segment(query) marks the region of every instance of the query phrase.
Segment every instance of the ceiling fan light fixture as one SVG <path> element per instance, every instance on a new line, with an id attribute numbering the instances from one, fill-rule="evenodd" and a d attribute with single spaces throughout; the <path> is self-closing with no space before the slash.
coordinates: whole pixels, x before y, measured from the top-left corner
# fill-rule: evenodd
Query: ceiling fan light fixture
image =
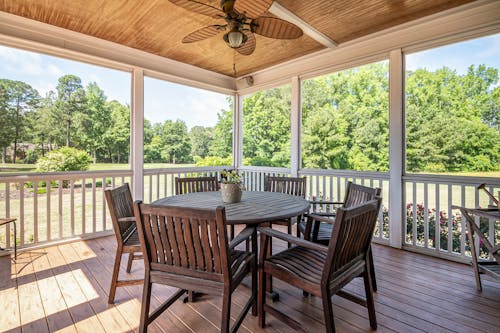
<path id="1" fill-rule="evenodd" d="M 238 30 L 231 30 L 231 31 L 225 34 L 224 37 L 225 42 L 232 48 L 237 48 L 243 45 L 247 40 L 247 36 L 240 31 Z"/>

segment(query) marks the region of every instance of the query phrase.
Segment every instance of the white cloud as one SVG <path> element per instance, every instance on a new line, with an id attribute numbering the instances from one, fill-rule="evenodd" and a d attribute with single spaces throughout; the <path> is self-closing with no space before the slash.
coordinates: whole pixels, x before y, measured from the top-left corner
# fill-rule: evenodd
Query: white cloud
<path id="1" fill-rule="evenodd" d="M 0 46 L 0 60 L 3 62 L 2 67 L 7 68 L 13 73 L 35 77 L 44 76 L 58 77 L 62 75 L 63 72 L 60 68 L 53 64 L 45 64 L 41 55 L 36 53 Z"/>

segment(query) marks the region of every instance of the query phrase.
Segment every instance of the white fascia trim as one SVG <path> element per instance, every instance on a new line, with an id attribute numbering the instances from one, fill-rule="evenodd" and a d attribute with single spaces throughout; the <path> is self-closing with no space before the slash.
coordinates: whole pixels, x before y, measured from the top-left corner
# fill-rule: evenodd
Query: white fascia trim
<path id="1" fill-rule="evenodd" d="M 241 78 L 237 78 L 236 84 L 239 92 L 255 91 L 277 85 L 284 80 L 297 75 L 302 79 L 309 77 L 330 73 L 336 70 L 348 68 L 354 63 L 361 64 L 388 58 L 391 50 L 400 49 L 404 51 L 428 48 L 495 33 L 500 31 L 500 1 L 490 0 L 480 0 L 474 2 L 419 19 L 341 44 L 333 49 L 326 49 L 247 75 L 253 77 L 253 86 L 249 88 Z"/>
<path id="2" fill-rule="evenodd" d="M 337 46 L 337 43 L 319 31 L 287 9 L 275 1 L 274 1 L 268 11 L 279 18 L 287 21 L 292 23 L 296 25 L 302 29 L 304 33 L 321 44 L 329 48 L 333 48 Z"/>
<path id="3" fill-rule="evenodd" d="M 142 68 L 146 74 L 156 77 L 163 75 L 173 82 L 224 93 L 234 93 L 236 87 L 234 78 L 163 57 L 155 55 L 119 44 L 40 22 L 0 11 L 0 44 L 84 62 L 131 72 L 135 68 Z"/>

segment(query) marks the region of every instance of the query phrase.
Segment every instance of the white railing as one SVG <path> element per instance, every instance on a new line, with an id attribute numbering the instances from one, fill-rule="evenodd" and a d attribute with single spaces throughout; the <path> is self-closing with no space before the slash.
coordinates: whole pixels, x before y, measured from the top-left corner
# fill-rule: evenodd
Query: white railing
<path id="1" fill-rule="evenodd" d="M 406 217 L 403 222 L 404 238 L 404 247 L 416 251 L 457 261 L 470 262 L 470 249 L 467 243 L 465 221 L 458 209 L 452 209 L 452 206 L 479 207 L 487 207 L 492 203 L 485 193 L 478 192 L 476 185 L 483 183 L 487 183 L 489 192 L 497 194 L 500 189 L 500 178 L 489 178 L 435 175 L 423 175 L 419 174 L 403 176 L 403 182 L 405 187 Z M 480 223 L 480 227 L 490 240 L 496 243 L 500 243 L 500 225 L 493 220 L 481 219 L 476 218 L 476 223 Z M 483 252 L 482 257 L 487 256 Z"/>
<path id="2" fill-rule="evenodd" d="M 18 233 L 18 239 L 13 240 L 9 225 L 0 230 L 0 244 L 5 244 L 7 248 L 12 247 L 15 241 L 20 248 L 77 237 L 85 238 L 107 233 L 113 228 L 108 216 L 104 194 L 106 187 L 113 187 L 130 181 L 132 171 L 98 171 L 93 172 L 36 173 L 24 174 L 12 174 L 0 176 L 0 216 L 8 216 L 17 217 Z"/>
<path id="3" fill-rule="evenodd" d="M 144 169 L 144 202 L 150 203 L 164 197 L 175 195 L 175 178 L 211 176 L 218 176 L 220 172 L 225 169 L 233 169 L 229 166 L 217 166 L 215 167 L 195 167 L 148 169 Z"/>
<path id="4" fill-rule="evenodd" d="M 123 171 L 74 172 L 33 174 L 9 174 L 0 176 L 0 216 L 18 217 L 18 238 L 16 242 L 20 248 L 77 237 L 93 237 L 108 233 L 113 229 L 104 198 L 104 190 L 132 180 L 132 171 Z M 489 191 L 496 194 L 500 189 L 500 178 L 461 177 L 434 175 L 407 175 L 402 178 L 405 187 L 406 217 L 401 221 L 394 222 L 403 224 L 405 248 L 411 250 L 459 261 L 469 261 L 470 252 L 466 237 L 465 223 L 458 211 L 450 208 L 454 205 L 472 207 L 486 207 L 492 203 L 486 195 L 477 191 L 476 185 L 487 182 Z M 345 186 L 348 181 L 382 189 L 383 206 L 374 238 L 376 242 L 387 243 L 389 236 L 388 204 L 389 190 L 389 177 L 387 173 L 308 169 L 299 171 L 299 175 L 307 177 L 307 199 L 334 201 L 342 201 L 345 194 Z M 220 171 L 232 167 L 191 167 L 183 168 L 144 169 L 144 201 L 149 202 L 175 194 L 175 177 L 186 177 L 219 175 Z M 246 190 L 263 191 L 264 175 L 291 175 L 288 168 L 242 167 L 238 170 L 243 174 Z M 500 243 L 500 226 L 491 220 L 477 219 L 489 239 Z M 13 247 L 13 236 L 10 225 L 0 229 L 0 246 Z M 329 210 L 333 207 L 323 206 L 322 210 Z M 440 227 L 436 228 L 436 220 Z"/>

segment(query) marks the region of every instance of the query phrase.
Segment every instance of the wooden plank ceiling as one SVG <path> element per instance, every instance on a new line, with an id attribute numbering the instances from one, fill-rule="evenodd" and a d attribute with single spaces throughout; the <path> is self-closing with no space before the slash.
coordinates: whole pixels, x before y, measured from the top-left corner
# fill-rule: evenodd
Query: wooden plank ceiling
<path id="1" fill-rule="evenodd" d="M 228 47 L 222 39 L 222 33 L 202 41 L 182 45 L 181 40 L 185 35 L 208 25 L 225 23 L 224 21 L 188 11 L 173 4 L 167 0 L 132 1 L 112 0 L 0 0 L 0 10 L 99 38 L 231 76 L 241 76 L 323 49 L 322 45 L 306 35 L 294 40 L 278 40 L 256 35 L 256 48 L 254 54 L 247 56 L 241 55 Z M 361 1 L 339 0 L 277 0 L 278 3 L 339 44 L 416 19 L 467 3 L 474 0 L 367 0 Z M 196 0 L 219 8 L 219 0 Z M 267 12 L 264 16 L 273 16 Z"/>

